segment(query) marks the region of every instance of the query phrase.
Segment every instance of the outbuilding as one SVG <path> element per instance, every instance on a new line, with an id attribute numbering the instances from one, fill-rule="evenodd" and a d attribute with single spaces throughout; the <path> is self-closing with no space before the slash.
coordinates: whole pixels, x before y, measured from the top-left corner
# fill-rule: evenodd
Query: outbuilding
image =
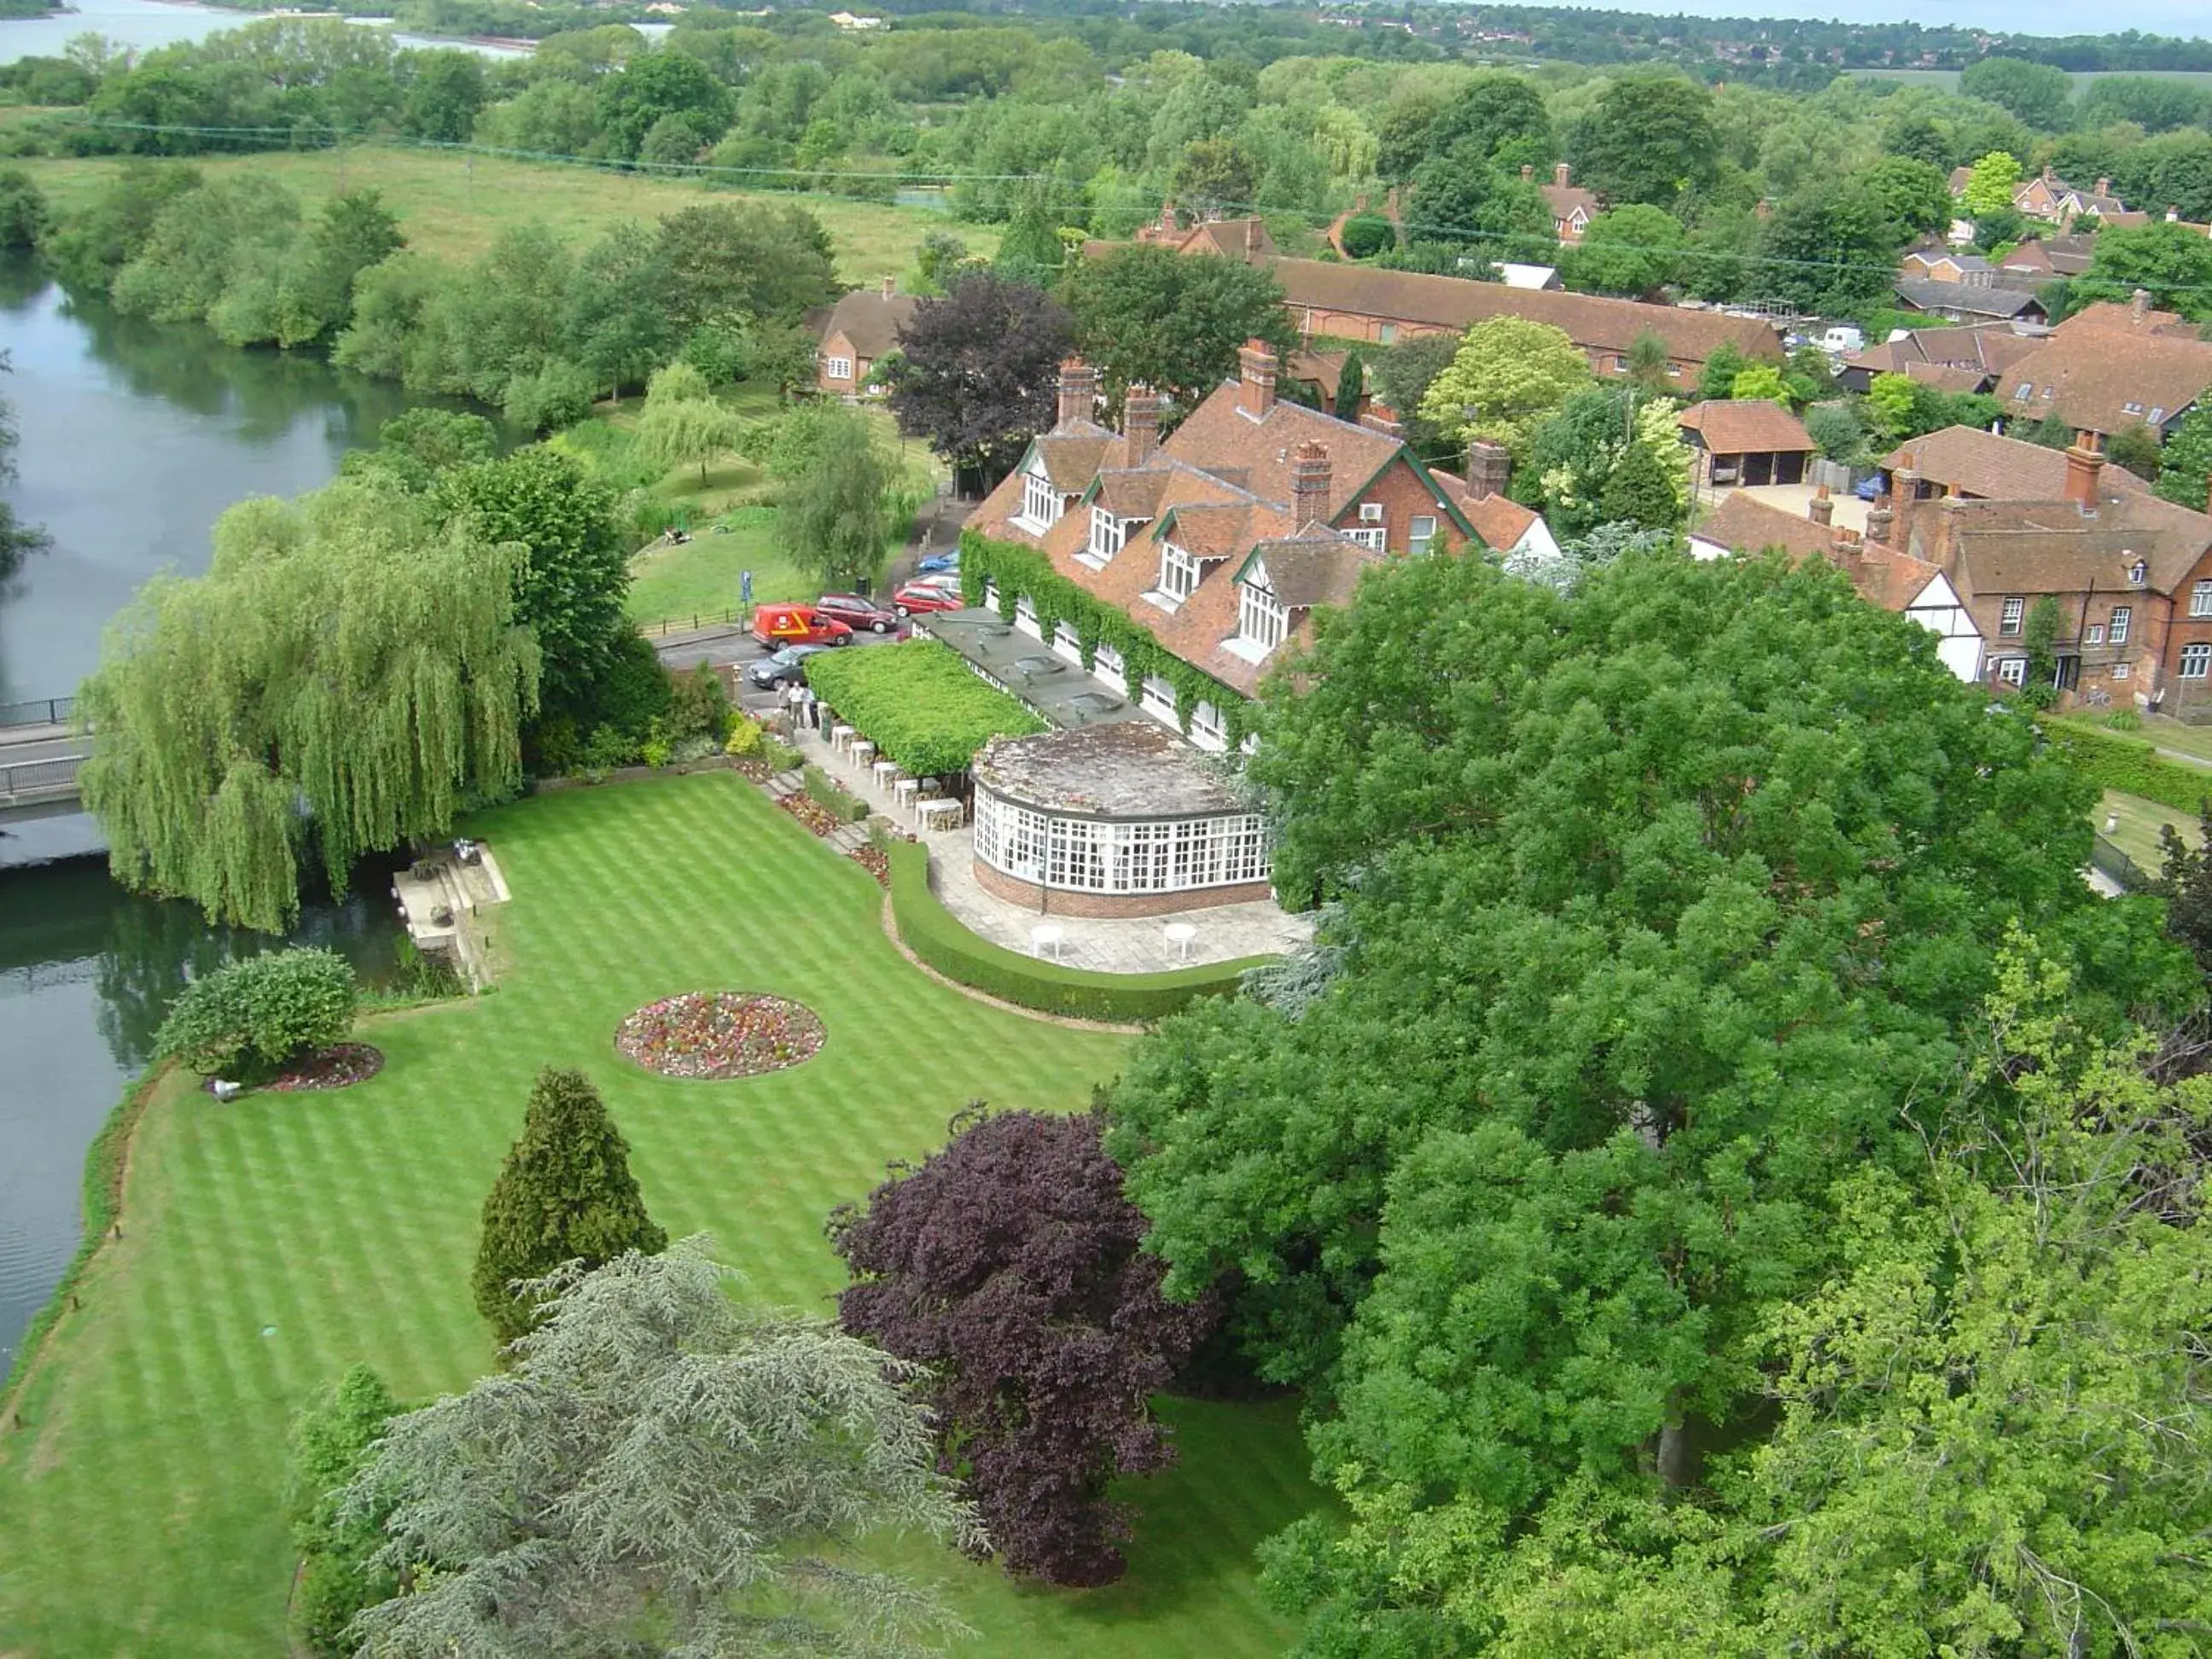
<path id="1" fill-rule="evenodd" d="M 1778 403 L 1763 399 L 1700 402 L 1681 411 L 1678 426 L 1698 456 L 1699 481 L 1710 486 L 1738 487 L 1802 483 L 1817 446 L 1801 421 Z"/>

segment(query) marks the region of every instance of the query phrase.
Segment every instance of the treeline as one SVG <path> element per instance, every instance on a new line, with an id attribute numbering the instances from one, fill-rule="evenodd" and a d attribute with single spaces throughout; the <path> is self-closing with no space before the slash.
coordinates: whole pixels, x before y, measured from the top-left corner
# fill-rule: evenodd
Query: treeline
<path id="1" fill-rule="evenodd" d="M 595 398 L 641 386 L 656 368 L 681 357 L 714 385 L 763 377 L 781 390 L 811 379 L 812 341 L 799 325 L 804 313 L 837 293 L 830 240 L 817 219 L 799 207 L 708 203 L 666 216 L 653 227 L 621 223 L 577 252 L 537 223 L 505 230 L 477 261 L 460 267 L 405 249 L 397 222 L 373 187 L 336 195 L 311 216 L 280 183 L 248 172 L 206 179 L 194 167 L 137 161 L 126 166 L 83 210 L 57 222 L 21 169 L 0 175 L 0 227 L 30 227 L 9 240 L 34 242 L 71 292 L 103 296 L 125 313 L 167 323 L 205 323 L 229 344 L 327 345 L 338 364 L 425 392 L 469 397 L 499 407 L 526 429 L 555 428 L 581 418 Z"/>

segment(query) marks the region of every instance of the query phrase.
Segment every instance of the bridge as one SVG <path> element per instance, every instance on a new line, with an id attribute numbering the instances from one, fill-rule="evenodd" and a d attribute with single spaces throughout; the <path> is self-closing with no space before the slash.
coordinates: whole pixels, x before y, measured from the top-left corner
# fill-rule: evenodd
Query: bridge
<path id="1" fill-rule="evenodd" d="M 64 698 L 0 705 L 0 823 L 82 812 L 78 787 L 78 772 L 90 749 L 89 737 L 70 726 L 74 699 Z"/>

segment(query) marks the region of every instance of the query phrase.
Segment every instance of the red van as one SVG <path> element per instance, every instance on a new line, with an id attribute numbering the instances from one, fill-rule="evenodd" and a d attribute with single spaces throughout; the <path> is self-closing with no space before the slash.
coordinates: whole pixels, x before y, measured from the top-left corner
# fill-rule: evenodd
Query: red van
<path id="1" fill-rule="evenodd" d="M 756 639 L 772 648 L 790 644 L 841 646 L 849 642 L 853 630 L 848 624 L 820 612 L 812 605 L 799 604 L 774 604 L 757 606 L 750 631 Z"/>

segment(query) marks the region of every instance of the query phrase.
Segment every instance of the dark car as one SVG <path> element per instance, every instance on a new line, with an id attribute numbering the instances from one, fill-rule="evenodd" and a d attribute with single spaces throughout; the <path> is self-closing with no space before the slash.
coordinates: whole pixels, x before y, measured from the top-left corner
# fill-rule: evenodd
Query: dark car
<path id="1" fill-rule="evenodd" d="M 744 672 L 747 682 L 757 690 L 771 690 L 805 682 L 805 660 L 830 647 L 817 645 L 798 644 L 783 647 L 749 665 Z"/>
<path id="2" fill-rule="evenodd" d="M 892 595 L 895 607 L 901 617 L 932 612 L 956 611 L 964 607 L 958 586 L 948 586 L 940 580 L 920 580 L 902 586 Z"/>
<path id="3" fill-rule="evenodd" d="M 896 612 L 860 595 L 845 592 L 825 593 L 814 604 L 817 613 L 842 623 L 855 631 L 865 629 L 878 634 L 886 634 L 899 626 L 900 618 Z"/>

